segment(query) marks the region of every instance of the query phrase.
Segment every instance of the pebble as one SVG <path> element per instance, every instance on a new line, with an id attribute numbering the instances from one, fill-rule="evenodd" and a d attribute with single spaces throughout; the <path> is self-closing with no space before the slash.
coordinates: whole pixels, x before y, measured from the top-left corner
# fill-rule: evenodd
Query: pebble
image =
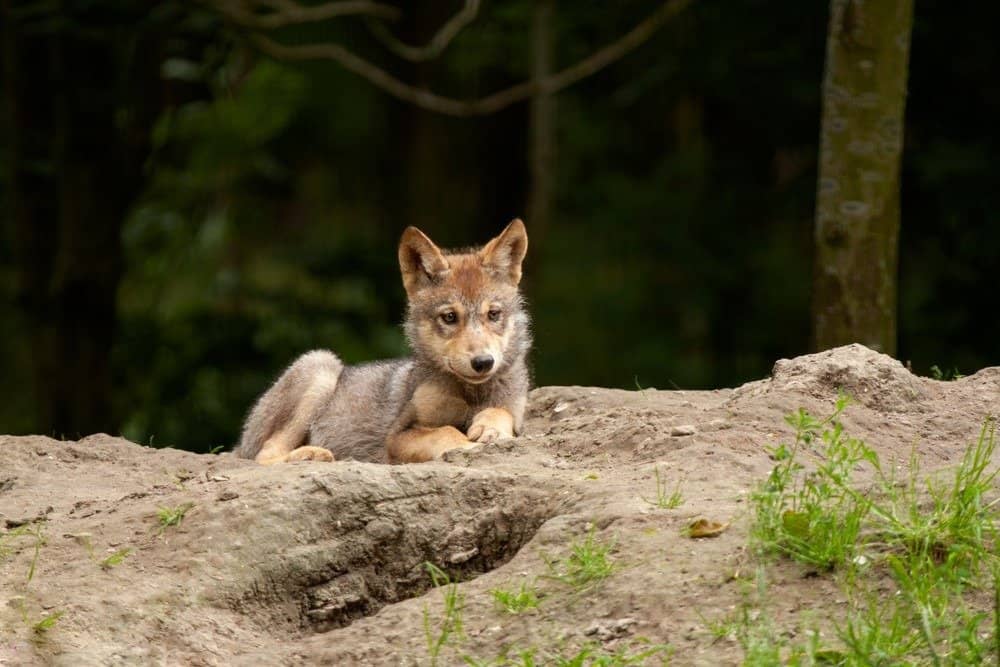
<path id="1" fill-rule="evenodd" d="M 584 632 L 585 635 L 590 636 L 596 635 L 600 640 L 605 641 L 616 639 L 626 634 L 631 626 L 636 624 L 637 620 L 633 618 L 623 618 L 604 622 L 596 621 L 589 626 Z"/>
<path id="2" fill-rule="evenodd" d="M 671 428 L 671 436 L 676 437 L 687 436 L 692 435 L 696 433 L 696 428 L 692 425 L 678 425 Z"/>

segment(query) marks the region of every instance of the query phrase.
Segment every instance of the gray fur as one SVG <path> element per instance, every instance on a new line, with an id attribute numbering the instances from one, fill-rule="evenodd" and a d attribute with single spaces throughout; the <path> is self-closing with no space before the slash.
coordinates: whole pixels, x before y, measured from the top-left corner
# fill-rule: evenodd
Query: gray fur
<path id="1" fill-rule="evenodd" d="M 409 358 L 344 367 L 334 353 L 324 350 L 314 350 L 299 357 L 261 398 L 250 413 L 235 455 L 250 459 L 256 456 L 265 440 L 289 420 L 296 404 L 315 373 L 336 371 L 340 373 L 335 389 L 318 402 L 304 440 L 297 446 L 312 445 L 328 448 L 337 460 L 352 459 L 363 461 L 386 462 L 385 441 L 394 428 L 405 428 L 406 409 L 416 387 L 430 379 L 449 384 L 451 389 L 469 404 L 469 419 L 482 407 L 507 403 L 528 393 L 530 378 L 525 358 L 531 343 L 527 314 L 521 312 L 517 322 L 510 323 L 517 328 L 511 340 L 513 349 L 506 350 L 504 366 L 488 381 L 478 385 L 467 384 L 424 360 Z M 516 431 L 521 432 L 524 414 L 514 414 Z M 468 420 L 455 426 L 464 432 L 470 426 Z"/>
<path id="2" fill-rule="evenodd" d="M 288 423 L 310 382 L 319 374 L 330 374 L 336 378 L 342 374 L 344 366 L 338 357 L 329 351 L 315 350 L 301 356 L 283 372 L 270 388 L 261 396 L 248 415 L 243 428 L 240 441 L 234 450 L 236 455 L 247 458 L 254 458 L 267 438 Z"/>
<path id="3" fill-rule="evenodd" d="M 476 385 L 465 383 L 446 371 L 418 345 L 413 345 L 415 356 L 411 358 L 377 362 L 345 367 L 331 351 L 318 350 L 307 353 L 297 359 L 259 400 L 248 416 L 240 443 L 233 452 L 240 457 L 254 458 L 268 438 L 287 424 L 305 392 L 319 374 L 338 375 L 333 388 L 316 401 L 315 409 L 308 419 L 308 429 L 294 446 L 313 445 L 329 449 L 337 460 L 350 459 L 377 462 L 386 462 L 385 442 L 390 433 L 410 426 L 411 417 L 407 409 L 416 387 L 429 380 L 447 387 L 448 392 L 462 398 L 470 406 L 465 423 L 453 425 L 465 432 L 473 415 L 481 408 L 493 405 L 520 405 L 514 410 L 515 432 L 520 433 L 523 422 L 523 405 L 531 382 L 526 362 L 531 343 L 529 318 L 519 298 L 509 318 L 511 337 L 502 365 L 489 381 Z M 417 342 L 407 326 L 411 344 Z"/>
<path id="4" fill-rule="evenodd" d="M 512 416 L 512 433 L 521 433 L 530 379 L 525 361 L 531 345 L 530 321 L 517 287 L 528 242 L 522 221 L 516 220 L 480 250 L 446 255 L 415 227 L 405 230 L 399 246 L 399 262 L 408 298 L 405 332 L 414 357 L 347 367 L 330 351 L 317 350 L 299 357 L 250 410 L 236 455 L 273 462 L 304 446 L 325 448 L 338 460 L 388 461 L 387 440 L 411 433 L 427 433 L 416 428 L 452 426 L 467 435 L 477 414 L 495 415 L 489 408 L 506 410 Z M 463 341 L 441 316 L 441 308 L 462 307 L 467 314 L 463 331 L 475 345 L 487 345 L 497 364 L 485 381 L 471 375 L 470 362 L 479 351 L 467 347 L 458 354 L 444 340 Z M 476 438 L 486 443 L 500 432 L 486 433 L 483 421 L 475 423 Z M 503 315 L 483 320 L 483 303 Z M 313 458 L 317 452 L 301 449 L 301 454 Z M 511 434 L 510 423 L 503 432 Z"/>

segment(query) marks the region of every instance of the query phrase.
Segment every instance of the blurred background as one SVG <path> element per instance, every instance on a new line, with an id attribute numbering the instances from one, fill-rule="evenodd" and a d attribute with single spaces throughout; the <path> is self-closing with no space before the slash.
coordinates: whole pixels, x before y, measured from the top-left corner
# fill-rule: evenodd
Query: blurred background
<path id="1" fill-rule="evenodd" d="M 403 227 L 416 224 L 444 247 L 483 243 L 515 216 L 525 218 L 531 240 L 523 285 L 535 320 L 535 383 L 695 389 L 731 386 L 767 375 L 774 361 L 817 348 L 815 305 L 817 189 L 824 72 L 831 8 L 841 5 L 843 26 L 867 28 L 849 0 L 688 2 L 431 1 L 298 4 L 289 0 L 178 2 L 69 1 L 61 3 L 2 0 L 2 126 L 0 156 L 0 431 L 72 438 L 99 430 L 143 443 L 202 451 L 234 443 L 249 405 L 287 363 L 309 348 L 331 347 L 349 363 L 407 353 L 400 327 L 404 304 L 395 246 Z M 899 297 L 891 342 L 882 346 L 921 374 L 967 372 L 999 363 L 1000 176 L 998 4 L 921 0 L 913 12 L 899 197 L 898 268 L 888 272 Z M 482 98 L 527 81 L 537 84 L 500 109 L 463 105 L 434 110 L 414 91 L 427 90 L 458 100 Z M 538 84 L 610 47 L 607 62 L 557 90 Z"/>

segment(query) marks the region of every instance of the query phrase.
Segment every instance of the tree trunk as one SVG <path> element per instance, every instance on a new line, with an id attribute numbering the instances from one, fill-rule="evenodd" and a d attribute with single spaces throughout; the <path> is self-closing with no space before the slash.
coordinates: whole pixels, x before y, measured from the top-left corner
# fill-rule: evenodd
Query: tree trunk
<path id="1" fill-rule="evenodd" d="M 148 39 L 136 50 L 122 53 L 122 41 L 104 31 L 117 32 L 118 25 L 86 25 L 82 16 L 72 16 L 68 28 L 28 24 L 8 1 L 0 5 L 0 19 L 4 27 L 5 96 L 8 110 L 5 125 L 9 146 L 8 177 L 18 302 L 29 331 L 36 431 L 73 437 L 99 431 L 113 431 L 111 392 L 111 354 L 116 322 L 116 296 L 122 270 L 121 232 L 128 209 L 140 189 L 142 164 L 148 152 L 148 133 L 155 114 L 150 87 L 159 84 L 156 47 Z M 141 102 L 129 105 L 122 94 L 134 95 Z M 121 73 L 137 75 L 143 86 Z"/>
<path id="2" fill-rule="evenodd" d="M 891 355 L 896 353 L 900 167 L 913 0 L 831 0 L 820 148 L 815 237 L 815 257 L 813 307 L 813 339 L 816 350 L 858 342 Z"/>
<path id="3" fill-rule="evenodd" d="M 556 131 L 555 126 L 556 106 L 555 93 L 541 92 L 532 97 L 530 105 L 530 159 L 531 187 L 528 198 L 527 220 L 535 243 L 540 241 L 550 224 L 555 192 Z M 537 82 L 545 79 L 553 74 L 555 0 L 535 0 L 532 29 L 532 79 Z"/>

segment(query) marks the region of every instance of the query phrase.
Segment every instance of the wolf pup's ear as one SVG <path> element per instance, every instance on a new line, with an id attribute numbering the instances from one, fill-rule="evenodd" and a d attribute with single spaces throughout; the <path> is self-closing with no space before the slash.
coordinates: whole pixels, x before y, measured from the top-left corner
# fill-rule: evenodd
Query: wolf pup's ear
<path id="1" fill-rule="evenodd" d="M 450 266 L 439 248 L 420 230 L 411 226 L 404 231 L 399 244 L 398 255 L 404 286 L 408 295 L 444 276 L 450 270 Z"/>
<path id="2" fill-rule="evenodd" d="M 484 267 L 510 280 L 512 284 L 517 285 L 521 278 L 521 266 L 527 250 L 528 240 L 524 223 L 519 219 L 514 219 L 504 230 L 501 234 L 485 245 L 479 252 Z"/>

